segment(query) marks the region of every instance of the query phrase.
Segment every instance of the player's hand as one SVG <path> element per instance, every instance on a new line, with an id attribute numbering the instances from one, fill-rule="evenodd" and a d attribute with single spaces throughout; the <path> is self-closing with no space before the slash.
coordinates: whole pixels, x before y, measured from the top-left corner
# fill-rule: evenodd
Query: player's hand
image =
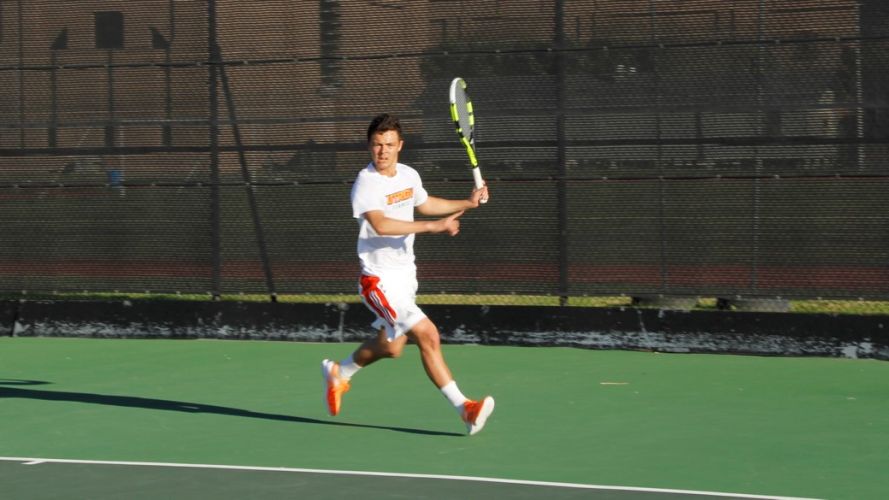
<path id="1" fill-rule="evenodd" d="M 451 236 L 456 236 L 459 232 L 460 224 L 459 217 L 463 215 L 465 211 L 462 210 L 440 220 L 439 221 L 442 225 L 442 232 L 447 232 Z"/>
<path id="2" fill-rule="evenodd" d="M 473 189 L 473 190 L 469 199 L 472 208 L 477 208 L 481 202 L 481 204 L 487 203 L 489 198 L 489 194 L 487 184 L 481 187 L 483 188 Z"/>

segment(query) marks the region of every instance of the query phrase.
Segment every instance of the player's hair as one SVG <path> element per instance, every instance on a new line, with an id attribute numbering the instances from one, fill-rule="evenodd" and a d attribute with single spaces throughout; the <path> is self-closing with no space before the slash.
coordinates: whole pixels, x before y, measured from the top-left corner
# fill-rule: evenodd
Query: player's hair
<path id="1" fill-rule="evenodd" d="M 402 129 L 398 117 L 386 113 L 382 113 L 373 118 L 367 130 L 367 141 L 369 142 L 374 134 L 394 130 L 398 135 L 400 140 L 402 137 Z"/>

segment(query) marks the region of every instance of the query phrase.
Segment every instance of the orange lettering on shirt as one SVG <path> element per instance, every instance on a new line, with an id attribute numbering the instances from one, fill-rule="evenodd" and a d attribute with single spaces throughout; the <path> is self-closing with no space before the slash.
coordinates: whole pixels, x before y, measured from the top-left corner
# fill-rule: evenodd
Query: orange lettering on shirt
<path id="1" fill-rule="evenodd" d="M 387 205 L 392 205 L 405 200 L 411 199 L 413 196 L 413 188 L 408 188 L 401 191 L 387 195 Z"/>

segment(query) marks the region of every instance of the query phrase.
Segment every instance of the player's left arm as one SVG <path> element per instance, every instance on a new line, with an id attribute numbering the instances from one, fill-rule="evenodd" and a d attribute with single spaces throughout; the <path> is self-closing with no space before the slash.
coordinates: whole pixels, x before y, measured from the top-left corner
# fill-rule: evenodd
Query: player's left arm
<path id="1" fill-rule="evenodd" d="M 420 214 L 427 216 L 443 216 L 452 214 L 464 210 L 478 208 L 480 199 L 484 198 L 488 198 L 488 190 L 486 185 L 479 189 L 474 188 L 469 198 L 462 200 L 452 200 L 432 196 L 428 196 L 427 200 L 416 208 Z"/>

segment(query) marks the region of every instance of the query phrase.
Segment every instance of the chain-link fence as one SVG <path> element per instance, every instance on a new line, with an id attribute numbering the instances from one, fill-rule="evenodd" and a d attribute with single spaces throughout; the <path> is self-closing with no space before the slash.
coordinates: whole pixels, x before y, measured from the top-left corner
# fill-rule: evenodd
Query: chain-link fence
<path id="1" fill-rule="evenodd" d="M 406 129 L 404 161 L 420 171 L 431 194 L 464 198 L 472 186 L 464 151 L 456 141 L 447 108 L 447 84 L 456 75 L 466 79 L 475 104 L 478 153 L 492 192 L 492 202 L 466 216 L 459 238 L 422 237 L 417 242 L 421 293 L 550 297 L 566 301 L 599 296 L 889 300 L 889 205 L 884 200 L 889 181 L 889 7 L 879 0 L 763 0 L 381 1 L 98 1 L 0 0 L 0 228 L 0 290 L 8 292 L 88 291 L 297 294 L 353 294 L 357 270 L 356 227 L 349 206 L 350 182 L 369 159 L 363 143 L 367 121 L 382 110 L 400 115 Z"/>

